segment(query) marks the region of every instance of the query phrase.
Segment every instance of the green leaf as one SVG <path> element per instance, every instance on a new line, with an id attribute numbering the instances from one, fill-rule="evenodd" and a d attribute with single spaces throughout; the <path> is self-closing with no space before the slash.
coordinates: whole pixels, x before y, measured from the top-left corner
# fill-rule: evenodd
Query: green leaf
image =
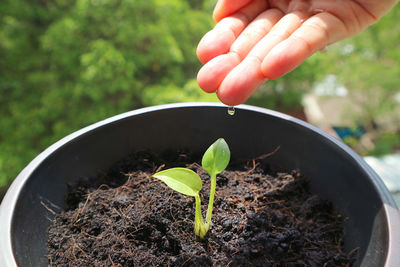
<path id="1" fill-rule="evenodd" d="M 200 177 L 193 171 L 189 169 L 183 168 L 174 168 L 161 171 L 152 176 L 162 181 L 172 189 L 180 193 L 190 196 L 197 196 L 202 187 L 202 182 Z"/>
<path id="2" fill-rule="evenodd" d="M 220 138 L 212 144 L 207 150 L 204 154 L 202 160 L 202 165 L 203 169 L 207 171 L 211 175 L 216 175 L 220 173 L 225 170 L 230 160 L 230 151 L 228 146 L 226 142 L 223 138 Z"/>

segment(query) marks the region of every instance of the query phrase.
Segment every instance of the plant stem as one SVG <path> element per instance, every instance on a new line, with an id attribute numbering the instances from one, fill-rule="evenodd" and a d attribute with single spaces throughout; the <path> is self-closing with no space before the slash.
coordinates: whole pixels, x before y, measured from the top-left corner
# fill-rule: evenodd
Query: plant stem
<path id="1" fill-rule="evenodd" d="M 200 225 L 202 217 L 201 212 L 201 201 L 199 195 L 195 196 L 196 207 L 195 210 L 195 233 L 198 237 L 200 234 Z"/>
<path id="2" fill-rule="evenodd" d="M 213 173 L 214 174 L 210 175 L 211 179 L 210 192 L 209 202 L 207 211 L 206 220 L 206 226 L 207 230 L 208 230 L 211 220 L 213 208 L 214 199 L 216 187 L 216 175 Z"/>
<path id="3" fill-rule="evenodd" d="M 195 196 L 196 203 L 195 220 L 195 234 L 198 236 L 202 239 L 206 234 L 208 232 L 211 221 L 214 200 L 216 187 L 216 174 L 211 174 L 210 176 L 211 180 L 210 189 L 210 193 L 208 206 L 205 223 L 204 222 L 201 211 L 201 201 L 199 196 Z"/>
<path id="4" fill-rule="evenodd" d="M 201 238 L 202 240 L 206 234 L 208 230 L 204 222 L 201 211 L 201 201 L 199 195 L 198 195 L 196 196 L 195 197 L 196 204 L 195 215 L 195 234 Z"/>

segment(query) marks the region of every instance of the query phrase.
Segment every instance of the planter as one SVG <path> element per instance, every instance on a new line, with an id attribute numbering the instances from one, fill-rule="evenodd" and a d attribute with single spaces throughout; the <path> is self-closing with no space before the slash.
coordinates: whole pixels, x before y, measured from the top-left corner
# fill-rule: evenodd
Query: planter
<path id="1" fill-rule="evenodd" d="M 310 125 L 286 115 L 263 109 L 244 105 L 237 108 L 234 116 L 228 115 L 226 107 L 218 104 L 204 103 L 185 103 L 146 108 L 119 115 L 87 127 L 68 136 L 51 146 L 31 162 L 18 176 L 8 191 L 0 207 L 0 266 L 47 266 L 46 250 L 47 230 L 51 223 L 52 213 L 43 206 L 43 202 L 55 209 L 62 206 L 67 189 L 66 183 L 85 177 L 93 177 L 106 170 L 115 162 L 135 151 L 146 149 L 157 152 L 173 148 L 188 148 L 192 151 L 203 151 L 205 145 L 210 144 L 219 137 L 224 137 L 229 142 L 233 156 L 245 159 L 252 158 L 272 151 L 279 145 L 281 150 L 269 159 L 271 164 L 288 169 L 298 169 L 310 179 L 312 191 L 324 198 L 330 200 L 347 219 L 344 224 L 345 232 L 345 243 L 348 248 L 359 247 L 359 257 L 354 266 L 400 266 L 400 215 L 394 202 L 381 180 L 358 155 L 339 141 Z"/>

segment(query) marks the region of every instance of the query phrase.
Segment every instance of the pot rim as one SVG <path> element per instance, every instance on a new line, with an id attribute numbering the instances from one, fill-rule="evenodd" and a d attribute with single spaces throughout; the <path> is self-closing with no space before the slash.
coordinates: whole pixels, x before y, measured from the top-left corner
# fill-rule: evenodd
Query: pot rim
<path id="1" fill-rule="evenodd" d="M 103 120 L 85 127 L 68 135 L 50 146 L 33 159 L 17 176 L 9 188 L 0 206 L 0 220 L 1 224 L 0 231 L 0 262 L 5 266 L 17 266 L 15 258 L 12 251 L 11 228 L 14 210 L 19 195 L 27 180 L 39 165 L 43 161 L 57 150 L 72 141 L 76 138 L 84 135 L 91 131 L 104 126 L 130 117 L 161 110 L 200 107 L 215 107 L 228 108 L 224 104 L 216 102 L 184 102 L 152 106 L 126 112 Z M 306 122 L 288 115 L 275 111 L 259 107 L 243 104 L 234 107 L 237 109 L 256 112 L 279 118 L 301 126 L 324 137 L 338 147 L 345 153 L 349 155 L 368 175 L 384 205 L 383 209 L 389 226 L 388 237 L 388 248 L 385 266 L 400 266 L 400 257 L 398 257 L 398 251 L 400 248 L 400 213 L 390 193 L 379 176 L 375 172 L 359 155 L 346 145 L 339 140 L 320 129 Z"/>

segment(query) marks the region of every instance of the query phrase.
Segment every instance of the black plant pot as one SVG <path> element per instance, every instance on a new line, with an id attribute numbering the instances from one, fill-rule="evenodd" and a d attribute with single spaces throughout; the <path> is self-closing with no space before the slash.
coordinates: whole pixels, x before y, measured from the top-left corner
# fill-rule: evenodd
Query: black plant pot
<path id="1" fill-rule="evenodd" d="M 226 106 L 210 103 L 183 103 L 146 108 L 122 114 L 100 122 L 73 133 L 51 146 L 32 161 L 18 176 L 8 191 L 0 207 L 0 266 L 47 266 L 46 249 L 47 231 L 53 215 L 42 203 L 57 211 L 61 209 L 67 189 L 66 183 L 85 177 L 93 177 L 109 168 L 112 164 L 131 153 L 138 150 L 148 149 L 157 152 L 170 148 L 187 148 L 193 151 L 201 152 L 217 138 L 224 137 L 230 145 L 232 154 L 235 158 L 252 158 L 272 151 L 279 145 L 279 151 L 269 159 L 271 164 L 290 169 L 297 169 L 310 178 L 312 190 L 323 198 L 330 200 L 347 219 L 345 223 L 345 242 L 347 249 L 359 247 L 359 258 L 354 266 L 400 266 L 400 214 L 388 191 L 380 179 L 357 154 L 339 141 L 314 127 L 304 122 L 283 114 L 259 108 L 244 105 L 237 108 L 234 116 L 228 115 Z"/>

